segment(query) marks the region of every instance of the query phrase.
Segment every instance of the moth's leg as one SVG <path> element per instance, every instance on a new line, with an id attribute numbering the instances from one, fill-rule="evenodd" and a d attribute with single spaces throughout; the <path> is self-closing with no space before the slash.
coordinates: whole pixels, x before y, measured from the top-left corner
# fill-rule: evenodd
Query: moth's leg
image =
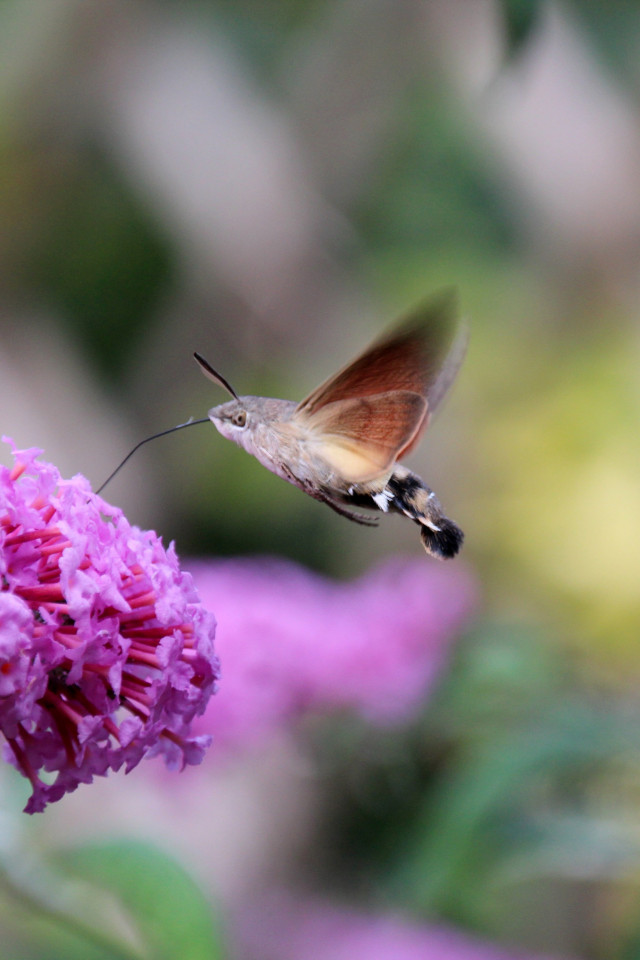
<path id="1" fill-rule="evenodd" d="M 338 514 L 358 524 L 369 526 L 378 526 L 378 521 L 365 515 L 353 513 L 347 510 L 330 497 L 324 492 L 318 488 L 300 479 L 284 464 L 282 469 L 290 483 L 296 486 L 314 499 L 327 505 Z"/>
<path id="2" fill-rule="evenodd" d="M 317 491 L 311 494 L 314 498 L 326 504 L 338 514 L 358 524 L 368 526 L 378 526 L 378 520 L 365 515 L 351 512 L 340 505 L 330 498 Z"/>

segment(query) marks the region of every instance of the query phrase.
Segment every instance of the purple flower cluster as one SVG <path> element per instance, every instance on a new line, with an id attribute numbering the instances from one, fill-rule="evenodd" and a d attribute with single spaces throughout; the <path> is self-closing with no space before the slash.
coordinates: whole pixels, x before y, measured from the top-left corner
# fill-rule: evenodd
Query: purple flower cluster
<path id="1" fill-rule="evenodd" d="M 342 583 L 322 577 L 292 563 L 271 558 L 188 562 L 202 600 L 216 610 L 219 626 L 216 643 L 223 663 L 224 684 L 220 694 L 211 702 L 199 728 L 215 733 L 217 748 L 257 744 L 304 713 L 352 709 L 379 725 L 408 720 L 423 701 L 447 660 L 451 642 L 469 616 L 474 602 L 474 586 L 463 569 L 430 564 L 421 556 L 415 560 L 399 559 L 389 560 L 354 582 Z"/>
<path id="2" fill-rule="evenodd" d="M 62 480 L 56 468 L 38 459 L 40 450 L 17 451 L 13 444 L 14 468 L 0 467 L 0 730 L 6 738 L 5 755 L 32 783 L 33 793 L 25 810 L 35 813 L 84 782 L 124 766 L 128 773 L 146 755 L 163 755 L 169 767 L 200 761 L 211 738 L 190 736 L 193 719 L 205 710 L 219 673 L 213 649 L 215 621 L 200 602 L 190 576 L 180 570 L 173 546 L 166 551 L 157 535 L 131 526 L 121 512 L 93 494 L 85 477 Z"/>

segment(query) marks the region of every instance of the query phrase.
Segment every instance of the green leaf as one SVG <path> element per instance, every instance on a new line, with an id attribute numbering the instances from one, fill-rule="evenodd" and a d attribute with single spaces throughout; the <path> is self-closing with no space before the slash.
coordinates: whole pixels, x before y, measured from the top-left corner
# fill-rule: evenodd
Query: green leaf
<path id="1" fill-rule="evenodd" d="M 517 55 L 527 43 L 538 22 L 540 3 L 536 0 L 505 0 L 503 7 L 504 19 L 507 38 L 507 44 L 510 56 Z"/>
<path id="2" fill-rule="evenodd" d="M 573 22 L 584 35 L 589 45 L 609 74 L 632 90 L 637 90 L 638 85 L 637 52 L 637 39 L 640 26 L 640 9 L 637 0 L 617 0 L 613 3 L 603 4 L 601 0 L 573 0 L 567 8 Z"/>
<path id="3" fill-rule="evenodd" d="M 144 946 L 143 954 L 155 960 L 222 960 L 225 954 L 219 925 L 212 916 L 211 906 L 194 881 L 179 864 L 152 846 L 136 841 L 116 841 L 103 844 L 93 844 L 60 853 L 56 857 L 56 864 L 69 875 L 107 890 L 116 896 L 137 931 Z"/>

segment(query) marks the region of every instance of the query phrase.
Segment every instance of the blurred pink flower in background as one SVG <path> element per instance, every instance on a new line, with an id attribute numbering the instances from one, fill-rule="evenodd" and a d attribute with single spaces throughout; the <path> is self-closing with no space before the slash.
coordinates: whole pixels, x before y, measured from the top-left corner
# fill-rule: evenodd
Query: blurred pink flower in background
<path id="1" fill-rule="evenodd" d="M 451 642 L 470 614 L 475 592 L 470 577 L 460 566 L 441 567 L 421 557 L 414 560 L 393 558 L 349 584 L 333 581 L 287 561 L 272 558 L 219 561 L 195 561 L 188 564 L 203 602 L 217 611 L 218 629 L 216 640 L 222 663 L 223 684 L 219 695 L 210 704 L 199 726 L 214 735 L 217 745 L 230 748 L 258 743 L 304 713 L 353 709 L 375 723 L 387 724 L 406 720 L 417 710 L 446 661 Z"/>
<path id="2" fill-rule="evenodd" d="M 38 459 L 38 449 L 17 451 L 13 446 L 14 468 L 0 467 L 0 730 L 8 740 L 3 755 L 30 780 L 34 791 L 25 810 L 35 813 L 82 783 L 125 765 L 127 773 L 146 755 L 162 754 L 169 766 L 200 762 L 210 737 L 191 737 L 190 724 L 203 710 L 214 688 L 219 668 L 212 648 L 216 622 L 200 603 L 189 574 L 182 573 L 172 546 L 166 552 L 156 534 L 130 526 L 123 513 L 92 493 L 88 481 L 80 475 L 64 481 L 54 466 Z M 52 783 L 42 781 L 41 771 L 57 775 Z"/>
<path id="3" fill-rule="evenodd" d="M 410 921 L 398 915 L 366 913 L 313 900 L 299 901 L 284 894 L 275 894 L 260 906 L 243 915 L 237 929 L 238 955 L 243 960 L 348 960 L 527 960 L 544 960 L 539 954 L 535 956 L 479 940 L 449 928 Z"/>

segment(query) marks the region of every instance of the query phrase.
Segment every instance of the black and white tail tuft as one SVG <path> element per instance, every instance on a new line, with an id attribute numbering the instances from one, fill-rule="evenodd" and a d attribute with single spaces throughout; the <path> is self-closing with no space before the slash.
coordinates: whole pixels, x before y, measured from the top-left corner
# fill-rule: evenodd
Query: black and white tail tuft
<path id="1" fill-rule="evenodd" d="M 437 528 L 422 522 L 420 534 L 421 539 L 427 553 L 441 559 L 448 559 L 454 557 L 458 552 L 462 544 L 464 537 L 462 530 L 452 521 L 442 515 L 437 520 Z"/>
<path id="2" fill-rule="evenodd" d="M 458 553 L 464 538 L 463 532 L 455 523 L 445 516 L 440 503 L 432 490 L 426 486 L 420 478 L 403 466 L 397 466 L 388 482 L 387 488 L 392 497 L 391 503 L 395 510 L 402 513 L 420 525 L 422 542 L 427 553 L 439 559 L 450 559 Z"/>

